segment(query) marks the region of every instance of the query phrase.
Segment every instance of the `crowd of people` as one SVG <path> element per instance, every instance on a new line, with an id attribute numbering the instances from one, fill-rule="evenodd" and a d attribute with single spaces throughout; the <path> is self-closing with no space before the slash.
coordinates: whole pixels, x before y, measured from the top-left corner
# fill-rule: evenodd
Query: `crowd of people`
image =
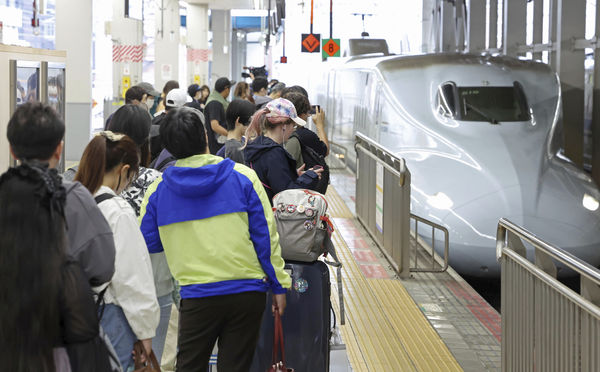
<path id="1" fill-rule="evenodd" d="M 274 195 L 291 187 L 317 190 L 324 177 L 322 163 L 309 164 L 307 151 L 324 159 L 329 150 L 324 113 L 317 107 L 313 114 L 306 89 L 257 76 L 250 84 L 219 77 L 211 91 L 208 86 L 191 85 L 184 91 L 175 80 L 167 82 L 160 93 L 150 83 L 140 83 L 126 91 L 126 103 L 107 118 L 105 128 L 88 143 L 78 164 L 59 176 L 56 169 L 62 153 L 65 125 L 52 107 L 31 101 L 18 107 L 8 124 L 7 135 L 12 155 L 21 162 L 0 176 L 0 252 L 0 294 L 5 309 L 0 320 L 0 353 L 8 371 L 95 371 L 132 370 L 135 361 L 134 344 L 140 342 L 147 356 L 153 353 L 161 360 L 173 303 L 179 310 L 177 371 L 205 371 L 214 345 L 218 343 L 218 370 L 248 371 L 254 354 L 267 293 L 273 294 L 273 310 L 283 314 L 291 278 L 285 271 L 271 204 Z M 316 133 L 305 127 L 310 116 L 315 125 Z M 112 370 L 109 357 L 116 356 Z"/>

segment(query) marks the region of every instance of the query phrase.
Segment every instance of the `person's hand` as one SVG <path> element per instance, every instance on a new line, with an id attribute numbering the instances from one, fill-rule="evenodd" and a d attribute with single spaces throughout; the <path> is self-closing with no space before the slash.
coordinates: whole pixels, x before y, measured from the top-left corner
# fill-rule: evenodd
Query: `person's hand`
<path id="1" fill-rule="evenodd" d="M 152 339 L 150 338 L 148 339 L 140 340 L 146 353 L 149 357 L 152 351 Z M 143 356 L 145 355 L 140 355 L 140 361 L 141 363 L 145 363 L 149 361 Z"/>
<path id="2" fill-rule="evenodd" d="M 286 295 L 285 293 L 283 294 L 273 294 L 273 296 L 272 313 L 275 314 L 275 309 L 277 308 L 279 312 L 280 315 L 283 315 L 286 305 Z"/>
<path id="3" fill-rule="evenodd" d="M 315 109 L 316 113 L 312 115 L 312 119 L 316 126 L 317 125 L 325 125 L 325 114 L 323 110 L 322 110 L 320 106 L 316 106 Z"/>
<path id="4" fill-rule="evenodd" d="M 304 164 L 299 168 L 297 170 L 298 177 L 302 176 L 306 171 L 304 171 L 305 167 L 305 164 Z"/>
<path id="5" fill-rule="evenodd" d="M 321 179 L 321 174 L 323 171 L 324 170 L 322 166 L 317 165 L 310 169 L 308 170 L 311 170 L 316 173 L 319 179 Z"/>

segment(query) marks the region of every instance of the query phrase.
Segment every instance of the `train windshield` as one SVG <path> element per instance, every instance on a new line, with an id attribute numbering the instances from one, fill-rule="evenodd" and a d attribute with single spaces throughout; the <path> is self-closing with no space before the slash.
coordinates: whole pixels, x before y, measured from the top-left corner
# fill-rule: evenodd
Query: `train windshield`
<path id="1" fill-rule="evenodd" d="M 529 121 L 530 117 L 529 110 L 522 87 L 517 81 L 512 87 L 483 86 L 477 87 L 458 87 L 452 83 L 443 85 L 439 91 L 444 96 L 440 99 L 448 109 L 446 112 L 451 112 L 453 117 L 458 120 L 467 121 L 486 121 L 495 124 L 499 122 L 522 121 Z"/>

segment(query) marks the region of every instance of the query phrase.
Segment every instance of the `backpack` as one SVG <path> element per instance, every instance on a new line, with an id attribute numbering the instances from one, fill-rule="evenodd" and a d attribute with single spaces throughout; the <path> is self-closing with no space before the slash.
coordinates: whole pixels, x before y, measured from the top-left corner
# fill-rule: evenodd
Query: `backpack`
<path id="1" fill-rule="evenodd" d="M 300 144 L 301 148 L 301 152 L 302 158 L 305 164 L 305 170 L 312 168 L 316 165 L 323 167 L 323 171 L 317 185 L 314 190 L 322 194 L 325 194 L 329 183 L 330 175 L 330 171 L 324 157 L 318 153 L 312 148 L 308 146 L 304 145 L 299 136 L 294 132 L 291 137 L 295 137 Z"/>
<path id="2" fill-rule="evenodd" d="M 278 231 L 282 257 L 286 260 L 309 262 L 314 262 L 323 254 L 330 256 L 334 261 L 324 260 L 326 264 L 337 268 L 337 278 L 341 320 L 341 325 L 345 324 L 343 293 L 341 274 L 342 265 L 337 257 L 331 238 L 334 229 L 327 213 L 328 203 L 324 195 L 307 189 L 287 189 L 273 196 L 273 209 Z"/>
<path id="3" fill-rule="evenodd" d="M 327 248 L 325 242 L 333 231 L 333 227 L 327 214 L 328 203 L 322 194 L 304 189 L 289 189 L 276 194 L 273 199 L 273 207 L 282 250 L 282 257 L 287 260 L 310 262 L 317 260 L 320 255 L 326 252 Z"/>
<path id="4" fill-rule="evenodd" d="M 72 372 L 118 372 L 122 371 L 119 361 L 113 348 L 108 339 L 104 334 L 99 324 L 99 318 L 97 304 L 94 300 L 92 290 L 84 273 L 77 261 L 67 260 L 64 265 L 62 270 L 61 315 L 61 323 L 63 331 L 63 338 L 71 366 Z"/>

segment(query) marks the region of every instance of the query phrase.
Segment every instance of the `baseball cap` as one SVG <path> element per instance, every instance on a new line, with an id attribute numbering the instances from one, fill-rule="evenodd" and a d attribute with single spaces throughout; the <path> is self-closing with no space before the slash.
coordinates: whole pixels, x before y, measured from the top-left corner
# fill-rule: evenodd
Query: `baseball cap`
<path id="1" fill-rule="evenodd" d="M 215 90 L 220 93 L 220 92 L 224 91 L 227 87 L 232 87 L 237 82 L 233 80 L 229 80 L 228 78 L 223 77 L 218 79 L 215 83 Z"/>
<path id="2" fill-rule="evenodd" d="M 146 94 L 152 96 L 156 97 L 160 96 L 160 92 L 159 92 L 154 88 L 152 84 L 145 82 L 141 82 L 136 85 L 143 89 Z"/>
<path id="3" fill-rule="evenodd" d="M 268 102 L 266 107 L 270 112 L 265 115 L 268 117 L 286 117 L 291 119 L 298 125 L 303 127 L 306 125 L 306 121 L 298 117 L 296 110 L 293 104 L 289 100 L 282 98 L 278 98 Z"/>
<path id="4" fill-rule="evenodd" d="M 166 101 L 165 105 L 168 107 L 180 107 L 184 106 L 184 104 L 188 102 L 192 102 L 191 98 L 186 91 L 180 88 L 176 88 L 171 90 L 166 97 Z"/>
<path id="5" fill-rule="evenodd" d="M 200 86 L 197 84 L 191 84 L 188 88 L 188 90 L 187 91 L 190 97 L 194 97 L 197 92 L 201 90 Z"/>

